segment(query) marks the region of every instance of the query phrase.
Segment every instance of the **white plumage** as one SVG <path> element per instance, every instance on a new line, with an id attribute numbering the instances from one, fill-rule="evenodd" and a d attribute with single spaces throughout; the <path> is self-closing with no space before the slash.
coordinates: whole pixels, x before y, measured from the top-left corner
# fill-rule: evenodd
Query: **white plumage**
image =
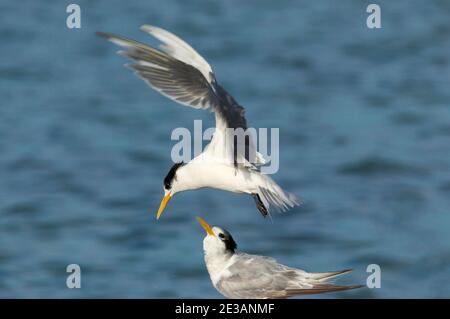
<path id="1" fill-rule="evenodd" d="M 164 181 L 165 195 L 157 215 L 158 219 L 168 202 L 177 192 L 208 187 L 252 195 L 260 212 L 265 216 L 273 209 L 283 211 L 300 203 L 295 196 L 284 191 L 275 183 L 271 177 L 260 172 L 260 166 L 265 164 L 263 156 L 257 151 L 252 138 L 248 133 L 244 110 L 226 90 L 218 84 L 211 67 L 192 47 L 175 35 L 158 27 L 145 25 L 140 28 L 161 41 L 161 51 L 135 41 L 100 31 L 97 34 L 126 49 L 118 52 L 135 62 L 126 66 L 133 70 L 153 88 L 165 96 L 181 104 L 195 108 L 209 110 L 215 113 L 216 125 L 214 136 L 204 152 L 186 164 L 175 164 L 169 172 Z"/>
<path id="2" fill-rule="evenodd" d="M 329 280 L 343 274 L 350 272 L 350 270 L 331 272 L 323 272 L 313 273 L 279 264 L 275 259 L 268 257 L 235 252 L 236 244 L 230 233 L 219 227 L 211 227 L 202 218 L 197 218 L 207 234 L 203 242 L 206 266 L 214 287 L 223 295 L 228 298 L 253 299 L 286 298 L 293 296 L 348 290 L 363 287 L 359 285 L 344 286 L 331 284 Z"/>

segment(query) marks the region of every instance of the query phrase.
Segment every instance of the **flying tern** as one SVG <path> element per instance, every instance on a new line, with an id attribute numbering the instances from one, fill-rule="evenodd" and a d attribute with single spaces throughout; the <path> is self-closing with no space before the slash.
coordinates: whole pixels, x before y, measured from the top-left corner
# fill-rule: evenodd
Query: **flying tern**
<path id="1" fill-rule="evenodd" d="M 145 24 L 140 29 L 161 41 L 160 50 L 139 42 L 109 33 L 97 32 L 97 34 L 124 48 L 119 54 L 133 60 L 127 67 L 131 69 L 151 87 L 163 95 L 183 105 L 211 111 L 215 114 L 216 127 L 213 137 L 203 152 L 187 163 L 177 163 L 172 166 L 163 182 L 164 196 L 157 213 L 158 220 L 169 201 L 176 193 L 208 187 L 236 193 L 244 193 L 252 196 L 258 209 L 265 218 L 271 210 L 284 211 L 299 204 L 299 200 L 292 194 L 286 192 L 269 176 L 261 172 L 261 166 L 265 164 L 264 158 L 256 149 L 253 141 L 247 130 L 247 123 L 244 113 L 244 108 L 218 83 L 209 63 L 189 45 L 177 36 L 163 29 Z"/>
<path id="2" fill-rule="evenodd" d="M 228 298 L 251 299 L 282 299 L 294 296 L 341 291 L 364 287 L 360 285 L 344 286 L 331 284 L 327 281 L 352 270 L 347 270 L 328 272 L 307 272 L 303 270 L 286 266 L 279 263 L 274 259 L 268 257 L 235 252 L 237 245 L 230 233 L 219 227 L 212 227 L 201 218 L 196 218 L 206 232 L 203 244 L 205 263 L 214 287 L 223 295 Z"/>

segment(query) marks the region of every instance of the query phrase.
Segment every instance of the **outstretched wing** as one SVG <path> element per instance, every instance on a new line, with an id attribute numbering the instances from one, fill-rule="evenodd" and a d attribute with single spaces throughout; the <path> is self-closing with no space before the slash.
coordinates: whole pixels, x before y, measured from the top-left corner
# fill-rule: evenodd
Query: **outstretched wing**
<path id="1" fill-rule="evenodd" d="M 181 104 L 199 109 L 206 109 L 216 113 L 216 132 L 209 146 L 209 155 L 216 157 L 222 157 L 226 160 L 231 160 L 236 164 L 240 161 L 259 164 L 263 162 L 262 156 L 256 152 L 251 137 L 244 137 L 241 147 L 234 137 L 230 139 L 226 132 L 226 128 L 247 130 L 244 108 L 238 104 L 230 94 L 217 83 L 213 72 L 209 64 L 188 44 L 170 32 L 154 26 L 144 25 L 140 29 L 150 34 L 162 42 L 159 50 L 133 40 L 103 32 L 97 32 L 97 34 L 126 49 L 118 53 L 129 58 L 135 62 L 126 65 L 131 69 L 150 86 L 165 96 Z"/>
<path id="2" fill-rule="evenodd" d="M 108 33 L 101 32 L 97 32 L 97 34 L 106 38 L 112 42 L 127 49 L 123 51 L 119 51 L 119 54 L 127 57 L 137 62 L 125 65 L 133 70 L 140 77 L 151 87 L 167 97 L 181 104 L 195 108 L 215 110 L 218 101 L 209 82 L 198 69 L 158 50 L 136 41 L 125 38 Z"/>

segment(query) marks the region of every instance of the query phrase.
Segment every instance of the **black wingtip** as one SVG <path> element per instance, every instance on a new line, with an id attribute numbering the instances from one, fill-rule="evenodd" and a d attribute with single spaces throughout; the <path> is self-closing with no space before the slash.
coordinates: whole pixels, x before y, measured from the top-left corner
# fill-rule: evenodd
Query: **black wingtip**
<path id="1" fill-rule="evenodd" d="M 107 39 L 111 38 L 111 35 L 109 33 L 100 31 L 96 31 L 95 34 L 99 36 Z"/>

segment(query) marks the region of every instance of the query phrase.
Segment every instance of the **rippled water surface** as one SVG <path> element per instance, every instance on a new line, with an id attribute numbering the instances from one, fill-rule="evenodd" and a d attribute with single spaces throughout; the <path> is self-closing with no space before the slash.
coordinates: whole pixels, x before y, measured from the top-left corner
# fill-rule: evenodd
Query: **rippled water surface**
<path id="1" fill-rule="evenodd" d="M 66 3 L 59 1 L 27 1 L 0 1 L 1 41 L 0 84 L 0 297 L 54 297 L 221 298 L 211 284 L 202 259 L 203 232 L 193 217 L 200 215 L 213 224 L 230 229 L 242 251 L 273 256 L 283 263 L 314 271 L 354 268 L 340 283 L 365 283 L 367 264 L 380 264 L 382 271 L 382 287 L 316 297 L 450 297 L 450 89 L 450 4 L 446 1 L 377 1 L 382 7 L 382 29 L 370 30 L 365 26 L 367 1 L 166 1 L 77 1 L 82 10 L 82 29 L 70 30 L 65 27 Z M 117 48 L 93 34 L 100 29 L 156 44 L 137 28 L 145 23 L 161 26 L 185 38 L 211 63 L 220 82 L 245 106 L 250 127 L 280 127 L 281 168 L 274 177 L 284 188 L 301 196 L 305 204 L 287 213 L 263 220 L 249 197 L 206 189 L 177 195 L 160 221 L 154 219 L 162 193 L 162 180 L 170 167 L 171 132 L 174 127 L 193 128 L 193 119 L 204 119 L 204 128 L 215 124 L 210 114 L 181 107 L 152 91 L 123 66 L 124 59 L 114 54 Z M 82 289 L 67 289 L 65 267 L 74 262 L 82 267 Z"/>

